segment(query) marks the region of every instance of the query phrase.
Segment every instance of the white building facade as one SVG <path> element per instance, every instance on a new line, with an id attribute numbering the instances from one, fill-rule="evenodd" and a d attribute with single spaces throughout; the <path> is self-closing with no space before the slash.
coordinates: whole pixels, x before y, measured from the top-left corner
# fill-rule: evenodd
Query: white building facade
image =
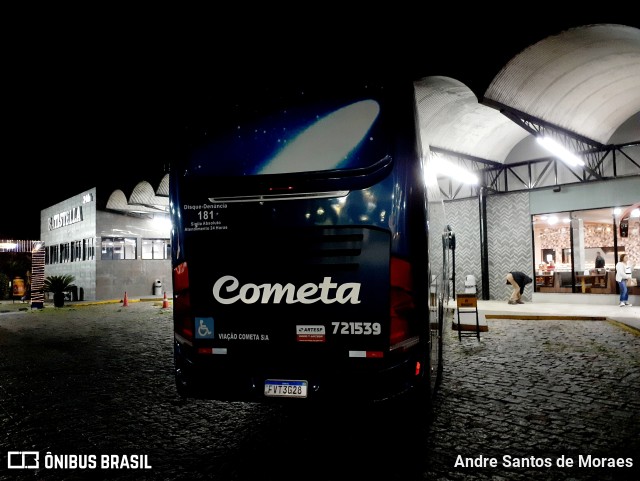
<path id="1" fill-rule="evenodd" d="M 97 189 L 92 188 L 41 211 L 40 226 L 40 240 L 44 242 L 45 252 L 45 277 L 52 275 L 71 275 L 75 277 L 75 287 L 69 294 L 70 300 L 104 300 L 123 299 L 125 294 L 129 297 L 147 297 L 165 295 L 172 296 L 170 225 L 167 213 L 159 209 L 136 212 L 100 208 L 101 203 Z"/>

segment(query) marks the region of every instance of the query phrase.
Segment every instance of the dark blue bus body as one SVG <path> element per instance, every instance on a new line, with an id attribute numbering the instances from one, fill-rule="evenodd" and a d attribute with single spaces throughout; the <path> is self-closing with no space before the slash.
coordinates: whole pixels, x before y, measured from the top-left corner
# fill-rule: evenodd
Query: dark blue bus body
<path id="1" fill-rule="evenodd" d="M 443 322 L 429 310 L 429 264 L 426 193 L 416 125 L 415 99 L 412 81 L 348 80 L 333 81 L 291 82 L 283 86 L 258 80 L 231 86 L 188 127 L 184 153 L 171 165 L 171 190 L 175 376 L 179 395 L 195 398 L 260 401 L 383 400 L 404 395 L 432 393 L 441 367 L 439 340 Z"/>

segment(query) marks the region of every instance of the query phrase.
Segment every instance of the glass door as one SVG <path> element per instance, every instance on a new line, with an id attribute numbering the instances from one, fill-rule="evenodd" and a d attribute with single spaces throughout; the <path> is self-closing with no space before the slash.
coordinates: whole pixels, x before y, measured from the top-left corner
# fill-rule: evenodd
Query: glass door
<path id="1" fill-rule="evenodd" d="M 625 252 L 625 245 L 628 241 L 617 236 L 614 208 L 604 208 L 578 211 L 552 213 L 533 216 L 536 279 L 535 292 L 548 292 L 596 294 L 616 294 L 615 265 L 621 253 Z"/>

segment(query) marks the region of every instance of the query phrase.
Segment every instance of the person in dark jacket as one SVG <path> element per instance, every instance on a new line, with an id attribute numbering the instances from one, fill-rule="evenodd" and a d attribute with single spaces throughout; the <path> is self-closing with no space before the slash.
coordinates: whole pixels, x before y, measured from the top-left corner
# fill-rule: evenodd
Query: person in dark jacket
<path id="1" fill-rule="evenodd" d="M 595 267 L 596 269 L 605 267 L 605 260 L 602 256 L 600 252 L 598 251 L 596 256 L 595 263 Z"/>
<path id="2" fill-rule="evenodd" d="M 524 304 L 521 298 L 524 291 L 525 285 L 532 283 L 532 279 L 524 273 L 519 271 L 512 271 L 507 274 L 506 279 L 506 284 L 511 284 L 513 287 L 513 291 L 509 300 L 507 304 Z"/>

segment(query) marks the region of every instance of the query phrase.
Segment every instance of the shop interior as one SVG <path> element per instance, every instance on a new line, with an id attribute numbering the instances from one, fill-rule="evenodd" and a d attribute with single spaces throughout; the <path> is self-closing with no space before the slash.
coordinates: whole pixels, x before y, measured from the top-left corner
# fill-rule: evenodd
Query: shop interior
<path id="1" fill-rule="evenodd" d="M 629 229 L 626 237 L 622 237 L 619 231 L 620 215 L 625 207 L 617 208 L 609 208 L 575 211 L 568 211 L 532 216 L 534 237 L 535 279 L 535 292 L 607 294 L 616 294 L 615 266 L 623 252 L 628 254 L 633 277 L 640 278 L 640 213 L 634 212 L 629 220 Z M 599 252 L 604 259 L 604 267 L 596 268 L 595 260 Z"/>

